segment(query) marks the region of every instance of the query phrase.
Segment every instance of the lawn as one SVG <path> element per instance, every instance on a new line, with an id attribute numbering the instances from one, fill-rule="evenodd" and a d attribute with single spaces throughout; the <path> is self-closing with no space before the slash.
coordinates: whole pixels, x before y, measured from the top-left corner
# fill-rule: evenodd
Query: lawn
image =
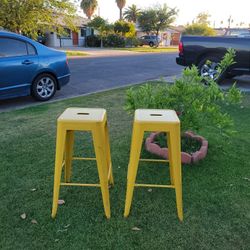
<path id="1" fill-rule="evenodd" d="M 67 50 L 65 51 L 67 56 L 75 56 L 79 57 L 84 56 L 88 56 L 88 54 L 84 52 L 80 51 Z"/>
<path id="2" fill-rule="evenodd" d="M 178 52 L 178 48 L 176 47 L 157 47 L 141 46 L 143 47 L 138 46 L 140 47 L 126 48 L 117 48 L 117 50 L 123 50 L 137 52 L 142 52 L 146 53 L 144 52 L 155 53 L 163 53 Z"/>
<path id="3" fill-rule="evenodd" d="M 200 133 L 209 140 L 209 153 L 205 160 L 194 166 L 183 166 L 183 188 L 184 222 L 180 223 L 177 218 L 174 191 L 170 189 L 155 189 L 139 188 L 135 190 L 131 213 L 127 219 L 123 218 L 127 169 L 131 135 L 132 116 L 128 115 L 123 109 L 125 93 L 125 88 L 37 106 L 0 114 L 0 157 L 1 161 L 0 170 L 0 195 L 1 199 L 0 208 L 0 249 L 188 249 L 249 249 L 250 241 L 250 162 L 249 158 L 250 140 L 250 96 L 246 95 L 242 107 L 227 110 L 235 120 L 235 126 L 238 132 L 229 139 L 223 140 L 213 131 L 204 130 Z M 114 188 L 110 190 L 111 200 L 111 219 L 107 220 L 104 216 L 100 190 L 96 188 L 66 187 L 61 188 L 60 198 L 65 200 L 65 204 L 60 206 L 55 221 L 50 218 L 51 209 L 54 166 L 56 119 L 68 107 L 102 107 L 107 109 L 111 140 L 111 149 L 115 183 Z M 142 163 L 139 168 L 138 181 L 164 183 L 169 179 L 168 168 L 163 164 Z M 73 165 L 73 181 L 92 182 L 97 181 L 97 170 L 94 162 L 80 162 Z M 75 155 L 91 156 L 93 152 L 90 135 L 82 133 L 76 133 Z M 26 213 L 26 220 L 20 217 L 22 213 Z"/>

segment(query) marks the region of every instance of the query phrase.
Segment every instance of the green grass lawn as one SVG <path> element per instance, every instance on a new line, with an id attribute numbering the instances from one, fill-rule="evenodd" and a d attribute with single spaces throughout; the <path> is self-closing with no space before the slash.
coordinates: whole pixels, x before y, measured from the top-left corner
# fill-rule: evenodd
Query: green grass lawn
<path id="1" fill-rule="evenodd" d="M 84 52 L 80 51 L 66 50 L 68 51 L 65 51 L 67 56 L 80 56 L 78 57 L 83 56 L 88 56 L 88 54 Z"/>
<path id="2" fill-rule="evenodd" d="M 130 148 L 132 117 L 123 110 L 125 90 L 121 89 L 57 102 L 0 114 L 0 157 L 1 161 L 0 166 L 0 249 L 151 249 L 249 249 L 250 241 L 250 131 L 250 95 L 246 96 L 242 107 L 227 110 L 234 118 L 238 133 L 228 140 L 221 140 L 214 131 L 204 130 L 200 133 L 209 140 L 209 153 L 205 160 L 194 166 L 183 166 L 183 188 L 184 222 L 180 223 L 177 218 L 174 191 L 170 189 L 155 189 L 139 188 L 135 190 L 131 213 L 127 219 L 123 218 L 127 168 Z M 107 109 L 111 140 L 111 148 L 115 185 L 110 191 L 112 217 L 108 221 L 104 216 L 100 188 L 66 187 L 61 188 L 60 198 L 65 200 L 65 204 L 60 206 L 55 221 L 50 218 L 52 200 L 56 125 L 56 118 L 68 107 L 101 107 Z M 153 183 L 157 182 L 162 184 L 169 180 L 168 168 L 164 164 L 144 163 L 139 166 L 138 182 Z M 96 167 L 94 162 L 81 162 L 73 165 L 73 181 L 94 182 L 98 180 Z M 93 156 L 93 150 L 90 134 L 76 132 L 75 156 Z M 26 220 L 20 217 L 23 212 L 27 215 Z M 140 231 L 132 230 L 136 226 Z M 36 220 L 37 224 L 30 221 Z"/>
<path id="3" fill-rule="evenodd" d="M 178 52 L 178 48 L 176 47 L 157 47 L 141 46 L 143 47 L 138 46 L 140 47 L 126 48 L 117 48 L 117 50 L 123 50 L 137 52 L 141 52 L 158 53 L 165 53 L 174 52 Z"/>

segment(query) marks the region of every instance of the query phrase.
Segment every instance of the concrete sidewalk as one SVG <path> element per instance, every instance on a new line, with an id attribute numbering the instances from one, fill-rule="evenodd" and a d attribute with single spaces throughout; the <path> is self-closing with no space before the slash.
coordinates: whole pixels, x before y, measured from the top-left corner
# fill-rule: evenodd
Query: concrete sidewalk
<path id="1" fill-rule="evenodd" d="M 143 54 L 139 52 L 138 52 L 123 50 L 110 49 L 102 48 L 94 48 L 76 47 L 65 47 L 61 48 L 55 47 L 54 49 L 66 51 L 66 50 L 71 51 L 80 51 L 85 53 L 89 55 L 87 56 L 93 57 L 97 57 L 114 56 L 121 56 L 137 54 L 138 56 L 138 53 Z"/>

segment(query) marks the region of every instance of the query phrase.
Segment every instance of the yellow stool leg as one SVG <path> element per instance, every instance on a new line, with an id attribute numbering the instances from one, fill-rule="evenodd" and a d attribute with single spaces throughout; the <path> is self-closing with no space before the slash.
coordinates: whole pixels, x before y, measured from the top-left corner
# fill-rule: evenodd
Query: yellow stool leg
<path id="1" fill-rule="evenodd" d="M 114 181 L 112 169 L 112 164 L 110 150 L 110 144 L 109 137 L 108 126 L 106 122 L 105 127 L 105 150 L 106 148 L 107 161 L 108 171 L 110 171 L 110 175 L 109 184 L 114 185 Z"/>
<path id="2" fill-rule="evenodd" d="M 74 131 L 72 130 L 68 131 L 67 132 L 66 138 L 65 151 L 65 182 L 70 182 L 71 173 L 72 163 L 72 158 L 74 143 Z"/>
<path id="3" fill-rule="evenodd" d="M 176 198 L 177 211 L 178 217 L 180 221 L 183 221 L 183 213 L 182 194 L 182 185 L 181 166 L 181 154 L 180 135 L 180 128 L 177 124 L 175 128 L 175 129 L 172 130 L 170 134 L 170 144 L 172 155 L 172 166 L 175 186 Z"/>
<path id="4" fill-rule="evenodd" d="M 169 166 L 170 175 L 171 185 L 174 185 L 174 181 L 173 166 L 172 155 L 172 151 L 170 145 L 170 133 L 167 133 L 167 140 L 168 150 Z"/>
<path id="5" fill-rule="evenodd" d="M 93 137 L 94 146 L 97 163 L 98 172 L 100 181 L 102 196 L 105 214 L 108 219 L 109 219 L 111 215 L 110 208 L 109 191 L 108 182 L 107 161 L 104 146 L 105 148 L 105 142 L 104 137 L 105 135 L 101 132 L 103 131 L 101 127 L 99 127 L 104 125 L 102 123 L 100 126 L 96 126 L 96 129 L 93 129 L 92 133 Z"/>
<path id="6" fill-rule="evenodd" d="M 54 180 L 54 189 L 53 196 L 52 215 L 51 213 L 52 218 L 55 218 L 57 211 L 58 206 L 58 202 L 60 187 L 60 183 L 61 177 L 62 167 L 64 152 L 65 143 L 66 131 L 58 124 L 57 130 L 56 147 L 55 169 Z"/>
<path id="7" fill-rule="evenodd" d="M 125 206 L 124 217 L 126 217 L 129 215 L 131 206 L 134 188 L 139 162 L 143 138 L 144 131 L 141 131 L 139 125 L 135 123 L 134 124 L 131 145 L 130 155 L 130 159 L 128 168 L 127 185 L 126 197 Z"/>

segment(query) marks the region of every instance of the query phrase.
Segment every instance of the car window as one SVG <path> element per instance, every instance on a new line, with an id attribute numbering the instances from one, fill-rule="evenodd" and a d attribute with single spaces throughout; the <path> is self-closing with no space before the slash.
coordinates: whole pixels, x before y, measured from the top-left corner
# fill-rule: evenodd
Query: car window
<path id="1" fill-rule="evenodd" d="M 0 38 L 0 57 L 7 57 L 20 56 L 27 55 L 27 51 L 26 44 L 25 42 L 19 40 L 8 38 Z"/>
<path id="2" fill-rule="evenodd" d="M 28 43 L 27 42 L 27 46 L 28 54 L 31 55 L 36 55 L 37 54 L 36 51 L 35 47 L 32 45 Z"/>

